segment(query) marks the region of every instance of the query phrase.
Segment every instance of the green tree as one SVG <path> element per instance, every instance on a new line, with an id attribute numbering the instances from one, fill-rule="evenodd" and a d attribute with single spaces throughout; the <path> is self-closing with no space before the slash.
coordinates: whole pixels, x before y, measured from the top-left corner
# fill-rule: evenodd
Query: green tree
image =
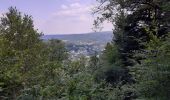
<path id="1" fill-rule="evenodd" d="M 168 5 L 170 4 L 169 0 L 96 0 L 101 4 L 96 8 L 95 13 L 99 14 L 99 16 L 95 22 L 95 25 L 99 25 L 105 21 L 106 20 L 111 22 L 115 26 L 114 35 L 113 41 L 117 47 L 122 65 L 123 69 L 125 69 L 125 72 L 128 80 L 131 80 L 131 75 L 129 72 L 129 66 L 134 66 L 137 64 L 142 64 L 143 66 L 143 60 L 152 60 L 147 56 L 146 56 L 148 52 L 148 45 L 149 45 L 153 46 L 155 41 L 156 43 L 156 47 L 154 50 L 152 47 L 152 57 L 159 58 L 157 54 L 153 53 L 154 52 L 159 52 L 159 44 L 163 42 L 162 46 L 163 45 L 165 41 L 169 31 L 169 9 Z M 147 86 L 152 88 L 148 89 L 144 88 L 145 91 L 145 89 L 151 91 L 149 92 L 143 92 L 147 94 L 152 93 L 153 93 L 157 90 L 153 90 L 151 89 L 156 89 L 155 85 L 159 83 L 157 79 L 156 79 L 156 83 L 151 83 L 151 85 L 150 83 L 146 81 L 142 81 L 142 79 L 146 80 L 148 79 L 146 78 L 151 78 L 150 82 L 154 82 L 153 81 L 152 77 L 157 78 L 155 76 L 159 75 L 159 73 L 155 73 L 154 75 L 150 74 L 149 74 L 150 76 L 145 76 L 147 73 L 153 73 L 149 71 L 155 68 L 149 67 L 146 72 L 148 72 L 146 73 L 142 73 L 143 71 L 135 75 L 139 76 L 143 76 L 140 81 L 136 81 L 141 83 L 143 82 L 147 82 L 143 86 L 150 84 Z M 163 93 L 165 97 L 168 97 L 165 94 L 169 92 L 165 89 Z M 136 57 L 136 52 L 141 52 L 145 54 L 146 55 L 142 55 L 139 53 Z M 157 60 L 153 60 L 153 61 L 157 61 L 157 63 L 161 63 Z M 140 69 L 144 68 L 141 65 L 139 68 Z M 164 90 L 163 86 L 160 90 Z M 154 67 L 154 64 L 149 65 Z M 168 64 L 166 61 L 165 66 Z M 161 97 L 161 95 L 160 95 L 156 97 Z M 142 70 L 137 70 L 140 72 Z M 159 77 L 160 80 L 163 79 Z"/>
<path id="2" fill-rule="evenodd" d="M 115 43 L 107 43 L 107 44 L 104 51 L 103 52 L 100 56 L 99 59 L 98 65 L 96 70 L 95 71 L 95 75 L 94 73 L 96 81 L 99 82 L 103 80 L 104 80 L 110 84 L 115 85 L 119 83 L 120 81 L 124 79 L 124 71 L 122 67 L 121 68 L 121 63 L 119 54 L 117 48 L 114 44 Z"/>
<path id="3" fill-rule="evenodd" d="M 90 71 L 91 69 L 92 74 L 93 73 L 98 69 L 99 65 L 99 58 L 97 54 L 97 53 L 96 51 L 94 55 L 90 57 L 89 62 L 89 66 L 88 64 Z"/>
<path id="4" fill-rule="evenodd" d="M 163 8 L 165 7 L 166 9 L 169 2 L 168 0 L 142 0 L 138 1 L 134 0 L 97 0 L 100 4 L 95 10 L 94 12 L 98 15 L 98 13 L 100 17 L 97 17 L 97 20 L 95 21 L 95 25 L 100 25 L 103 21 L 107 20 L 111 22 L 115 26 L 113 42 L 114 41 L 118 47 L 122 61 L 125 67 L 126 66 L 132 66 L 136 64 L 141 62 L 139 60 L 142 58 L 134 58 L 134 50 L 141 50 L 145 48 L 145 47 L 144 43 L 150 40 L 149 33 L 146 32 L 149 32 L 145 30 L 145 26 L 149 26 L 150 31 L 154 30 L 154 26 L 152 26 L 152 22 L 155 21 L 157 22 L 158 32 L 157 34 L 153 34 L 161 38 L 165 37 L 167 33 L 168 29 L 168 23 L 169 19 L 168 14 L 168 10 Z"/>
<path id="5" fill-rule="evenodd" d="M 138 56 L 139 54 L 144 56 L 148 58 L 144 60 L 143 59 L 141 64 L 136 66 L 132 67 L 131 72 L 136 80 L 137 84 L 136 85 L 139 93 L 139 97 L 143 98 L 147 98 L 149 100 L 151 99 L 167 100 L 169 99 L 169 95 L 170 91 L 169 92 L 170 82 L 169 80 L 170 74 L 169 52 L 170 47 L 169 44 L 169 38 L 165 41 L 163 41 L 157 38 L 153 38 L 155 39 L 151 41 L 150 42 L 148 45 L 147 54 L 145 53 L 137 53 Z"/>
<path id="6" fill-rule="evenodd" d="M 19 92 L 26 84 L 28 85 L 30 81 L 30 77 L 32 69 L 40 64 L 40 59 L 41 59 L 40 55 L 41 45 L 41 38 L 40 40 L 41 33 L 38 33 L 34 28 L 33 21 L 31 16 L 25 15 L 24 16 L 15 8 L 11 7 L 7 13 L 1 18 L 0 29 L 0 34 L 1 40 L 0 46 L 1 50 L 0 57 L 0 65 L 1 69 L 0 74 L 1 80 L 2 96 L 8 98 L 15 99 Z"/>
<path id="7" fill-rule="evenodd" d="M 57 40 L 53 39 L 51 40 L 49 40 L 48 44 L 47 42 L 47 47 L 49 51 L 49 55 L 48 53 L 49 57 L 48 56 L 49 61 L 57 61 L 61 62 L 66 59 L 67 59 L 68 56 L 67 51 L 65 47 L 64 41 L 63 43 L 61 40 Z"/>
<path id="8" fill-rule="evenodd" d="M 62 40 L 57 40 L 53 39 L 45 43 L 44 55 L 45 55 L 46 60 L 43 66 L 41 66 L 42 68 L 42 73 L 44 76 L 42 80 L 43 80 L 45 81 L 41 83 L 45 83 L 50 81 L 48 80 L 54 81 L 57 74 L 56 72 L 57 70 L 58 69 L 62 67 L 64 63 L 64 60 L 68 60 L 68 54 L 66 49 L 65 46 L 64 42 L 60 41 Z"/>

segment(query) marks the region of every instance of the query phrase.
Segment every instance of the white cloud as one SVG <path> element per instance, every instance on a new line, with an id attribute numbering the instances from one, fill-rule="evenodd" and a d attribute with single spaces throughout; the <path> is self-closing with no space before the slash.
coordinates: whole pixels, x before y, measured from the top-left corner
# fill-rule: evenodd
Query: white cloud
<path id="1" fill-rule="evenodd" d="M 93 27 L 93 21 L 94 19 L 91 14 L 91 8 L 94 6 L 90 5 L 88 5 L 77 3 L 79 2 L 75 2 L 67 5 L 61 5 L 60 9 L 55 12 L 51 15 L 51 18 L 44 23 L 42 28 L 40 28 L 44 30 L 42 31 L 45 32 L 47 34 L 54 34 L 56 33 L 61 34 L 78 33 L 82 33 L 91 32 Z M 111 30 L 111 26 L 107 24 L 105 25 L 107 26 L 106 30 Z M 104 30 L 105 32 L 105 29 Z"/>
<path id="2" fill-rule="evenodd" d="M 67 20 L 61 19 L 63 20 L 59 19 L 55 19 L 57 20 L 52 20 L 48 22 L 47 22 L 46 26 L 47 24 L 49 25 L 44 27 L 45 33 L 48 32 L 48 34 L 56 34 L 54 33 L 63 34 L 78 33 L 83 33 L 90 32 L 92 27 L 92 22 L 90 21 L 83 21 L 85 22 L 79 21 L 74 21 L 70 19 L 71 20 Z"/>
<path id="3" fill-rule="evenodd" d="M 72 16 L 79 16 L 77 17 L 82 16 L 82 14 L 87 15 L 89 15 L 91 12 L 91 6 L 87 5 L 89 6 L 78 4 L 80 3 L 72 3 L 74 4 L 66 5 L 62 5 L 61 8 L 63 8 L 52 15 L 57 16 L 66 16 L 64 17 L 69 16 L 69 17 Z"/>
<path id="4" fill-rule="evenodd" d="M 85 15 L 80 15 L 79 18 L 80 21 L 88 21 L 89 20 L 89 16 Z"/>
<path id="5" fill-rule="evenodd" d="M 78 8 L 82 6 L 80 3 L 77 2 L 69 5 L 71 6 L 69 7 L 74 8 Z"/>
<path id="6" fill-rule="evenodd" d="M 68 6 L 64 5 L 61 5 L 61 8 L 64 9 L 68 9 Z"/>

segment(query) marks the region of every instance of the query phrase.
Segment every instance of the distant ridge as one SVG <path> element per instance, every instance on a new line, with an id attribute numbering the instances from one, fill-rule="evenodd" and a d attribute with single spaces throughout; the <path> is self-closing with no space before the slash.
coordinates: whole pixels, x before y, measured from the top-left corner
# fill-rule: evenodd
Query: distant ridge
<path id="1" fill-rule="evenodd" d="M 111 31 L 108 31 L 104 32 L 95 32 L 89 33 L 71 34 L 65 34 L 61 35 L 63 34 L 50 35 L 46 35 L 42 36 L 43 41 L 44 40 L 55 39 L 63 40 L 71 42 L 76 42 L 80 41 L 85 42 L 90 42 L 94 41 L 92 42 L 104 43 L 108 42 L 112 40 L 113 35 Z"/>

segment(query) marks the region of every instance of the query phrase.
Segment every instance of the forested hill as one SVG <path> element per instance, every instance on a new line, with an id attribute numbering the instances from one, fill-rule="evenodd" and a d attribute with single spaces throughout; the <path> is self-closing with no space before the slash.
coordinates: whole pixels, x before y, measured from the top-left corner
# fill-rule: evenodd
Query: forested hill
<path id="1" fill-rule="evenodd" d="M 75 42 L 79 41 L 86 42 L 94 42 L 92 41 L 100 43 L 106 43 L 112 40 L 113 33 L 108 31 L 106 32 L 99 32 L 89 33 L 75 34 L 58 35 L 57 34 L 55 35 L 44 35 L 42 38 L 42 39 L 47 40 L 52 39 L 56 39 L 65 40 L 71 42 Z"/>

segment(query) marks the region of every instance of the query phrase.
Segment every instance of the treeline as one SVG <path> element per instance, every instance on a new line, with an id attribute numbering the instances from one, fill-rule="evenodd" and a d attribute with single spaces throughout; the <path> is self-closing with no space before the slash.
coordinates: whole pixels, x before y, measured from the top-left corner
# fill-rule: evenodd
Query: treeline
<path id="1" fill-rule="evenodd" d="M 78 61 L 72 61 L 68 59 L 69 56 L 63 42 L 59 40 L 50 40 L 46 42 L 41 40 L 42 33 L 39 33 L 34 27 L 32 17 L 27 15 L 24 15 L 15 8 L 9 8 L 9 11 L 1 18 L 0 27 L 0 99 L 5 100 L 169 100 L 170 96 L 170 36 L 169 38 L 170 32 L 170 0 L 97 0 L 99 4 L 94 11 L 95 15 L 99 15 L 95 23 L 97 29 L 105 20 L 112 22 L 114 26 L 114 34 L 113 41 L 107 44 L 103 52 L 99 57 L 95 54 L 88 59 L 82 56 Z"/>
<path id="2" fill-rule="evenodd" d="M 117 100 L 131 100 L 135 99 L 148 100 L 169 100 L 170 96 L 170 53 L 170 10 L 170 0 L 96 0 L 99 2 L 99 6 L 95 7 L 94 14 L 99 15 L 95 21 L 96 28 L 100 28 L 101 23 L 102 23 L 106 20 L 114 24 L 114 34 L 113 43 L 107 45 L 106 51 L 107 57 L 109 57 L 107 61 L 111 61 L 110 63 L 113 71 L 108 70 L 109 74 L 107 74 L 107 78 L 111 77 L 108 82 L 114 83 L 114 86 L 119 86 L 120 91 L 125 89 L 127 91 L 122 91 L 125 97 L 122 97 L 125 99 L 114 99 Z"/>

